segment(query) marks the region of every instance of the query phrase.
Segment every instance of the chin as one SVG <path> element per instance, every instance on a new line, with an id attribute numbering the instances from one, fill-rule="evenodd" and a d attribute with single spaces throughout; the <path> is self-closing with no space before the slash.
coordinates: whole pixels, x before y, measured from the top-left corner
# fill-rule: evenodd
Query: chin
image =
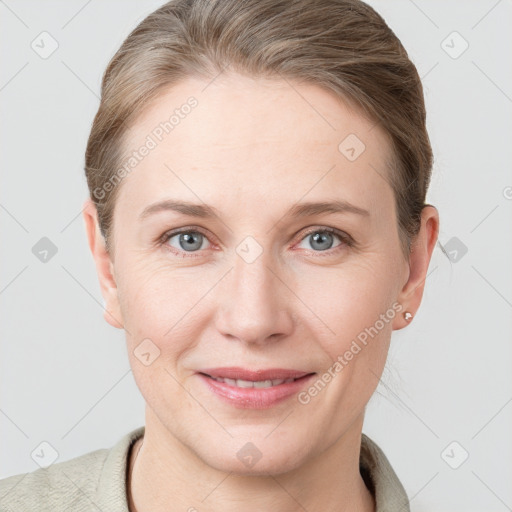
<path id="1" fill-rule="evenodd" d="M 283 474 L 297 469 L 304 461 L 307 456 L 305 452 L 304 444 L 296 446 L 288 440 L 284 441 L 279 440 L 273 441 L 265 440 L 263 434 L 261 437 L 253 436 L 254 441 L 234 439 L 224 448 L 217 444 L 217 450 L 209 450 L 207 454 L 196 453 L 200 458 L 210 466 L 220 471 L 233 473 L 242 476 L 263 476 Z"/>

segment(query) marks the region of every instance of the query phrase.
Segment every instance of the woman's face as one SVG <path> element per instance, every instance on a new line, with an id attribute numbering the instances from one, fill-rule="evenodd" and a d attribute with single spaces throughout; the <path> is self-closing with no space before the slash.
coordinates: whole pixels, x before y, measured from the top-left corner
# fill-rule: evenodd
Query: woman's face
<path id="1" fill-rule="evenodd" d="M 390 155 L 389 141 L 381 130 L 318 86 L 256 80 L 231 74 L 221 76 L 211 83 L 190 78 L 155 100 L 129 133 L 125 147 L 129 155 L 136 153 L 137 163 L 122 181 L 114 213 L 114 259 L 112 271 L 116 287 L 104 292 L 108 309 L 126 328 L 128 352 L 135 379 L 147 403 L 146 430 L 158 431 L 161 438 L 177 439 L 210 465 L 223 471 L 277 473 L 296 468 L 333 445 L 343 435 L 361 428 L 365 406 L 374 391 L 383 370 L 392 330 L 404 326 L 401 295 L 409 276 L 409 266 L 400 249 L 393 192 L 386 179 L 391 171 L 385 163 Z M 201 375 L 207 369 L 237 367 L 248 370 L 283 369 L 315 375 L 270 388 L 245 389 Z M 197 100 L 196 106 L 182 108 L 191 95 Z M 176 208 L 154 207 L 165 200 Z M 172 129 L 166 124 L 174 111 L 176 115 Z M 314 205 L 335 202 L 339 209 Z"/>

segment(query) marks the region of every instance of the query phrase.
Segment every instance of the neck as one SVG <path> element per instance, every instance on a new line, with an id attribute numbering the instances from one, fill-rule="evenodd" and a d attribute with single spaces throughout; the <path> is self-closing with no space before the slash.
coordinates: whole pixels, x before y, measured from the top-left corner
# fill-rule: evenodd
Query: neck
<path id="1" fill-rule="evenodd" d="M 280 512 L 295 512 L 299 510 L 322 510 L 326 512 L 375 512 L 375 503 L 359 472 L 359 455 L 361 439 L 362 421 L 355 421 L 348 431 L 331 446 L 304 465 L 286 473 L 250 476 L 221 471 L 208 465 L 170 434 L 159 422 L 149 424 L 147 413 L 144 439 L 138 440 L 131 450 L 128 481 L 129 512 L 153 511 L 188 510 L 236 512 L 242 503 L 246 512 L 255 512 L 263 510 L 272 510 Z"/>

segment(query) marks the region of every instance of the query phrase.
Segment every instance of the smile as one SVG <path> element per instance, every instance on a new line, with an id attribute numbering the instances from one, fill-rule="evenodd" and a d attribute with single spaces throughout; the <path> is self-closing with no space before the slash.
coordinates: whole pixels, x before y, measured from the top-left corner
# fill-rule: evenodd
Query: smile
<path id="1" fill-rule="evenodd" d="M 294 373 L 295 377 L 288 375 L 283 376 L 287 378 L 269 378 L 258 380 L 250 380 L 237 378 L 240 370 L 222 370 L 223 373 L 231 373 L 231 377 L 212 376 L 204 372 L 198 372 L 197 375 L 211 393 L 219 399 L 233 407 L 247 409 L 264 409 L 272 407 L 292 397 L 302 390 L 316 374 L 314 373 L 304 374 L 303 372 L 293 371 L 284 372 L 271 370 L 265 373 L 274 373 L 274 375 L 265 375 L 265 377 L 276 377 L 275 373 Z M 246 377 L 254 378 L 255 374 L 244 373 Z"/>
<path id="2" fill-rule="evenodd" d="M 286 379 L 264 380 L 260 381 L 251 381 L 239 379 L 220 378 L 208 376 L 218 382 L 222 382 L 230 386 L 241 388 L 267 388 L 276 386 L 280 385 L 284 383 L 288 383 L 292 382 L 297 379 L 292 378 Z"/>

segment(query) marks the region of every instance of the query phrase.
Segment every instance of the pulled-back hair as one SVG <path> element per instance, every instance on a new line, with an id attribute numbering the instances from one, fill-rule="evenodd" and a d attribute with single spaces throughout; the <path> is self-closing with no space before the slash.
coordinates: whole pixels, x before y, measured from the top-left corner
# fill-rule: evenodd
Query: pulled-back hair
<path id="1" fill-rule="evenodd" d="M 389 182 L 394 191 L 399 235 L 404 255 L 408 255 L 412 242 L 419 231 L 421 214 L 430 180 L 433 156 L 427 129 L 422 85 L 416 68 L 399 40 L 376 11 L 361 0 L 172 0 L 149 15 L 130 33 L 110 62 L 103 76 L 100 105 L 92 125 L 85 156 L 85 169 L 90 195 L 97 208 L 99 226 L 108 250 L 112 249 L 113 210 L 120 186 L 105 186 L 114 182 L 123 158 L 123 137 L 151 100 L 164 90 L 189 77 L 212 79 L 227 68 L 244 75 L 273 79 L 286 79 L 318 85 L 334 93 L 384 130 L 391 140 L 392 160 L 389 164 Z"/>

